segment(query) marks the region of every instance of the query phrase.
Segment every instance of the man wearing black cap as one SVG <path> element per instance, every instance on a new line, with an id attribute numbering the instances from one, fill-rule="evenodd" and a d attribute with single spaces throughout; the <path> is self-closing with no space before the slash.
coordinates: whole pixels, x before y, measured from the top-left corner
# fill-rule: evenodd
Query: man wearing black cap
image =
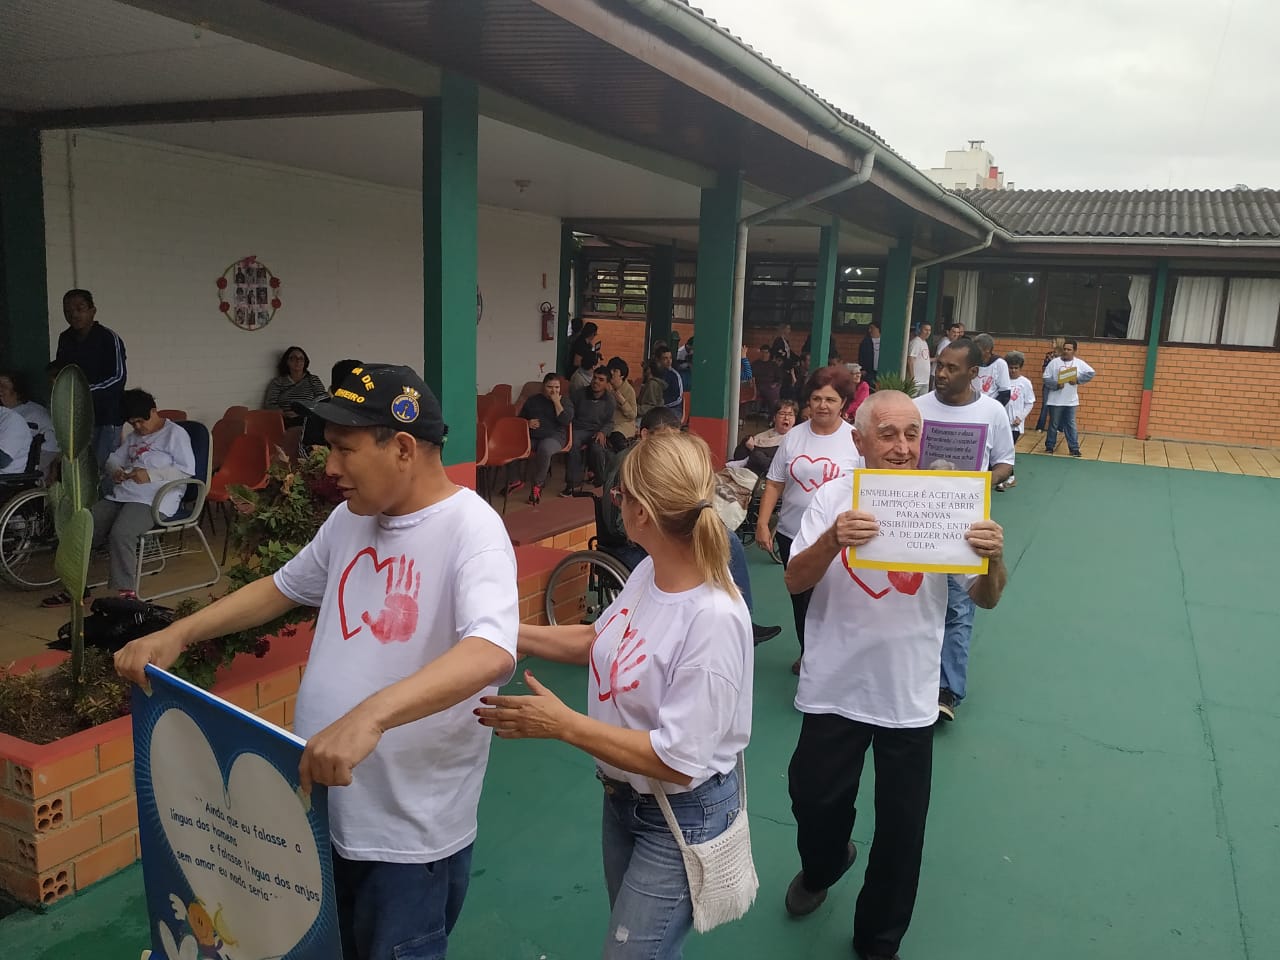
<path id="1" fill-rule="evenodd" d="M 443 957 L 468 884 L 478 802 L 491 739 L 471 714 L 478 698 L 512 676 L 519 617 L 514 553 L 498 516 L 478 496 L 448 480 L 440 457 L 447 432 L 438 402 L 420 378 L 407 366 L 353 365 L 330 396 L 308 406 L 311 414 L 325 420 L 330 453 L 326 470 L 344 496 L 311 543 L 273 577 L 253 582 L 164 630 L 129 644 L 115 656 L 118 673 L 138 683 L 148 662 L 167 669 L 189 644 L 266 622 L 298 605 L 319 606 L 314 640 L 297 700 L 294 731 L 308 740 L 298 775 L 304 791 L 314 782 L 342 788 L 329 792 L 335 887 L 344 958 L 388 958 L 394 955 Z"/>

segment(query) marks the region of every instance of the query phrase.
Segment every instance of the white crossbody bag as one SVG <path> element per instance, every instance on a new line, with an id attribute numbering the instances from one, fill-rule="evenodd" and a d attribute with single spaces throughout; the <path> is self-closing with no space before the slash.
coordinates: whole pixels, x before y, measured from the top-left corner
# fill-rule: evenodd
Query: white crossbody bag
<path id="1" fill-rule="evenodd" d="M 741 803 L 740 809 L 732 824 L 721 835 L 696 845 L 687 843 L 665 792 L 657 781 L 650 779 L 649 783 L 682 855 L 691 894 L 694 928 L 701 933 L 744 916 L 756 897 L 759 883 L 752 855 L 748 816 L 744 755 L 739 753 L 737 766 Z"/>

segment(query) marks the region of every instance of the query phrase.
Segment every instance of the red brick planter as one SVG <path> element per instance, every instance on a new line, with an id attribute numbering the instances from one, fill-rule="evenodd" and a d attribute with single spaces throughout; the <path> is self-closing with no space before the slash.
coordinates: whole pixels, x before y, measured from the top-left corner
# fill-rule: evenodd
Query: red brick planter
<path id="1" fill-rule="evenodd" d="M 47 906 L 133 863 L 139 855 L 133 773 L 133 740 L 131 718 L 124 717 L 46 745 L 35 745 L 0 733 L 0 889 L 25 904 Z M 299 627 L 293 636 L 272 638 L 270 652 L 261 659 L 245 654 L 220 673 L 213 689 L 218 695 L 278 725 L 291 728 L 297 691 L 312 639 L 310 624 Z M 565 552 L 538 546 L 518 547 L 520 610 L 522 622 L 544 622 L 543 597 L 549 574 Z M 46 653 L 18 662 L 9 669 L 16 672 L 49 667 L 66 658 L 66 653 Z M 566 608 L 582 599 L 565 596 Z"/>

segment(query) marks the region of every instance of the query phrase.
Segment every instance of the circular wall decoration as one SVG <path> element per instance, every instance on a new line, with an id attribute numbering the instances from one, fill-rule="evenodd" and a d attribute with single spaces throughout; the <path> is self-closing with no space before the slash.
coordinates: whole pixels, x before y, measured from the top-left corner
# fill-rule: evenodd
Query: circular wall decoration
<path id="1" fill-rule="evenodd" d="M 268 325 L 282 305 L 280 297 L 280 279 L 253 255 L 232 262 L 216 280 L 220 312 L 239 328 L 250 331 L 260 330 Z"/>

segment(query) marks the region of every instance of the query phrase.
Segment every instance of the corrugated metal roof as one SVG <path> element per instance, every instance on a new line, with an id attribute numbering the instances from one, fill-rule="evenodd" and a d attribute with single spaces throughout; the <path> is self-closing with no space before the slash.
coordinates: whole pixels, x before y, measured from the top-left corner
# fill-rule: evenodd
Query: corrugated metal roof
<path id="1" fill-rule="evenodd" d="M 1269 189 L 1233 189 L 1229 190 L 1110 190 L 1088 191 L 1045 190 L 966 190 L 955 192 L 1016 236 L 1213 239 L 1280 239 L 1280 191 Z"/>

